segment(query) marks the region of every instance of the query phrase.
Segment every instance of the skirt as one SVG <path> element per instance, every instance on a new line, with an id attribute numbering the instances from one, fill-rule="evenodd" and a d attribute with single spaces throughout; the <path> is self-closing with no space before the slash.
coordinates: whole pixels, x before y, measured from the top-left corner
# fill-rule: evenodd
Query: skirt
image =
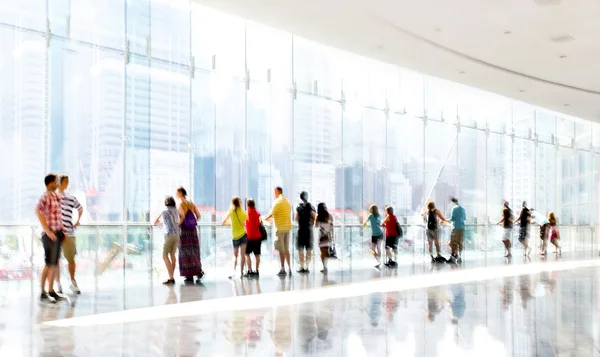
<path id="1" fill-rule="evenodd" d="M 179 245 L 179 266 L 180 276 L 187 277 L 199 276 L 202 272 L 202 268 L 200 254 L 200 249 L 197 230 L 196 228 L 188 229 L 181 226 L 181 231 Z"/>

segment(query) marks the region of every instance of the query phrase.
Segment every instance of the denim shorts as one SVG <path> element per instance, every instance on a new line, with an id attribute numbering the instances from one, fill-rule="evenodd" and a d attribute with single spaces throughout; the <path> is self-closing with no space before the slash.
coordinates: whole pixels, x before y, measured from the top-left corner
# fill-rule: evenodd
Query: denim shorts
<path id="1" fill-rule="evenodd" d="M 238 248 L 242 245 L 246 245 L 248 241 L 247 236 L 248 235 L 245 235 L 238 239 L 233 239 L 232 242 L 234 248 Z"/>

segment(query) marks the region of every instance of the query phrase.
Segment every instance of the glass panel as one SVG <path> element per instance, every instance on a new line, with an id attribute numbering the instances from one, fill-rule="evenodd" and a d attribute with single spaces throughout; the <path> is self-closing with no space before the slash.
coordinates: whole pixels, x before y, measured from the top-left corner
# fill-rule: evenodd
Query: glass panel
<path id="1" fill-rule="evenodd" d="M 36 30 L 43 33 L 46 29 L 46 0 L 21 0 L 17 1 L 10 1 L 2 4 L 2 11 L 0 11 L 0 23 L 4 23 L 12 26 Z"/>
<path id="2" fill-rule="evenodd" d="M 455 122 L 457 118 L 458 101 L 457 92 L 452 89 L 456 86 L 450 82 L 430 77 L 427 77 L 425 81 L 426 85 L 425 107 L 428 118 L 436 119 L 440 120 L 443 119 L 451 123 Z"/>
<path id="3" fill-rule="evenodd" d="M 131 0 L 126 2 L 126 27 L 127 39 L 130 52 L 144 56 L 149 56 L 151 35 L 151 5 L 150 0 Z"/>
<path id="4" fill-rule="evenodd" d="M 400 71 L 400 87 L 399 100 L 400 102 L 399 109 L 408 114 L 414 117 L 422 117 L 424 114 L 424 77 L 418 73 L 402 69 Z"/>
<path id="5" fill-rule="evenodd" d="M 555 139 L 556 129 L 556 117 L 553 115 L 542 110 L 536 110 L 535 115 L 536 120 L 535 127 L 536 132 L 538 140 L 544 142 L 553 144 Z"/>
<path id="6" fill-rule="evenodd" d="M 503 202 L 508 201 L 513 211 L 513 215 L 517 215 L 520 205 L 512 200 L 512 188 L 511 184 L 512 172 L 511 161 L 512 163 L 512 140 L 508 136 L 497 134 L 489 134 L 487 141 L 487 177 L 486 192 L 488 223 L 493 224 L 497 222 L 502 218 Z M 503 252 L 503 245 L 500 238 L 502 229 L 491 230 L 488 240 L 489 245 L 489 239 L 495 242 L 492 246 Z"/>
<path id="7" fill-rule="evenodd" d="M 363 205 L 362 195 L 363 191 L 363 133 L 362 108 L 354 106 L 347 106 L 344 108 L 342 130 L 342 160 L 343 166 L 336 174 L 336 201 L 336 206 L 344 210 L 344 222 L 348 224 L 357 224 L 361 223 L 358 214 L 362 209 Z"/>
<path id="8" fill-rule="evenodd" d="M 164 198 L 169 195 L 174 196 L 177 186 L 190 187 L 190 94 L 190 87 L 189 68 L 182 66 L 164 64 L 157 61 L 152 63 L 150 70 L 150 79 L 151 83 L 150 92 L 150 163 L 150 202 L 151 218 L 154 219 L 164 208 Z"/>
<path id="9" fill-rule="evenodd" d="M 535 111 L 533 107 L 525 103 L 519 102 L 513 102 L 512 111 L 512 120 L 513 124 L 514 132 L 517 137 L 527 138 L 532 139 L 535 122 Z"/>
<path id="10" fill-rule="evenodd" d="M 389 191 L 389 186 L 387 181 L 386 164 L 386 152 L 387 138 L 386 115 L 383 111 L 371 109 L 364 109 L 362 115 L 362 121 L 369 124 L 364 126 L 362 139 L 363 145 L 363 194 L 362 198 L 363 204 L 361 208 L 361 215 L 366 216 L 368 208 L 371 204 L 376 204 L 381 209 L 387 205 L 391 205 Z M 392 206 L 397 214 L 401 211 L 401 206 Z"/>
<path id="11" fill-rule="evenodd" d="M 189 64 L 190 60 L 190 43 L 191 39 L 190 22 L 190 0 L 170 0 L 168 1 L 152 1 L 150 7 L 150 16 L 151 56 L 154 58 L 159 58 L 166 61 L 182 64 Z"/>
<path id="12" fill-rule="evenodd" d="M 458 139 L 458 169 L 459 174 L 458 179 L 458 198 L 461 205 L 465 208 L 467 215 L 467 223 L 478 224 L 487 224 L 487 219 L 486 192 L 485 188 L 487 157 L 485 148 L 487 139 L 485 131 L 461 127 Z"/>
<path id="13" fill-rule="evenodd" d="M 209 70 L 214 69 L 218 69 L 223 75 L 230 76 L 232 75 L 241 78 L 245 76 L 245 50 L 244 21 L 240 18 L 205 7 L 192 2 L 192 12 L 191 16 L 192 32 L 192 54 L 195 59 L 195 63 L 196 67 Z"/>
<path id="14" fill-rule="evenodd" d="M 435 202 L 436 208 L 440 210 L 445 215 L 449 214 L 450 207 L 449 197 L 456 196 L 457 158 L 456 154 L 457 140 L 457 133 L 455 125 L 428 120 L 425 126 L 425 155 L 424 159 L 425 171 L 424 200 L 421 204 L 428 200 Z"/>
<path id="15" fill-rule="evenodd" d="M 294 175 L 293 190 L 291 201 L 294 208 L 299 202 L 299 193 L 306 190 L 312 203 L 325 202 L 329 208 L 335 208 L 335 191 L 330 189 L 336 185 L 335 176 L 334 146 L 333 135 L 334 130 L 338 129 L 335 124 L 339 122 L 341 115 L 341 103 L 322 99 L 317 97 L 299 94 L 294 102 L 294 149 Z"/>
<path id="16" fill-rule="evenodd" d="M 70 31 L 70 35 L 72 39 L 116 49 L 124 49 L 125 43 L 126 26 L 125 17 L 126 2 L 132 2 L 123 0 L 106 0 L 102 1 L 86 0 L 71 1 L 65 0 L 49 0 L 49 7 L 53 12 L 62 9 L 67 13 L 61 15 L 63 16 L 69 15 Z M 55 33 L 54 22 L 51 18 L 52 33 Z"/>
<path id="17" fill-rule="evenodd" d="M 51 135 L 50 139 L 50 170 L 67 173 L 71 176 L 69 190 L 83 204 L 85 213 L 82 219 L 82 223 L 92 222 L 123 221 L 123 132 L 125 68 L 122 54 L 107 51 L 69 41 L 55 40 L 50 52 L 49 95 Z"/>
<path id="18" fill-rule="evenodd" d="M 246 44 L 247 48 L 246 59 L 250 80 L 264 83 L 269 82 L 278 87 L 283 88 L 292 88 L 292 36 L 286 33 L 272 29 L 262 25 L 251 22 L 246 22 Z"/>
<path id="19" fill-rule="evenodd" d="M 321 95 L 326 97 L 340 99 L 342 91 L 342 73 L 348 73 L 342 67 L 349 62 L 340 60 L 341 53 L 337 50 L 299 37 L 294 37 L 293 46 L 294 70 L 294 81 L 298 90 L 302 92 Z"/>
<path id="20" fill-rule="evenodd" d="M 151 155 L 150 155 L 152 132 L 150 112 L 150 93 L 151 73 L 149 61 L 146 57 L 133 56 L 126 68 L 126 152 L 125 160 L 120 169 L 127 168 L 125 175 L 125 192 L 119 194 L 125 194 L 126 206 L 126 219 L 133 222 L 149 222 L 151 190 L 150 184 L 150 167 Z"/>
<path id="21" fill-rule="evenodd" d="M 557 120 L 557 133 L 558 143 L 563 146 L 572 147 L 574 142 L 575 136 L 575 122 L 570 118 L 559 117 Z"/>
<path id="22" fill-rule="evenodd" d="M 33 209 L 43 190 L 43 178 L 46 173 L 46 119 L 45 97 L 46 69 L 46 42 L 41 36 L 0 27 L 0 45 L 3 50 L 0 54 L 0 74 L 2 81 L 0 88 L 0 156 L 4 171 L 0 178 L 0 192 L 1 198 L 0 221 L 10 223 L 37 222 Z M 27 6 L 22 9 L 39 9 L 35 1 L 5 3 L 9 12 L 17 6 Z M 7 9 L 3 7 L 2 14 L 6 14 Z M 45 8 L 42 2 L 41 9 Z M 27 13 L 38 13 L 33 11 Z"/>

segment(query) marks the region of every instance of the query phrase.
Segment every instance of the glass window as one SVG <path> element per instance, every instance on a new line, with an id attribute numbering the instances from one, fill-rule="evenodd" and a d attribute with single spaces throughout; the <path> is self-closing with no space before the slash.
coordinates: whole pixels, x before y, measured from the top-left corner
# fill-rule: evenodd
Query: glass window
<path id="1" fill-rule="evenodd" d="M 456 122 L 457 117 L 458 101 L 457 92 L 453 90 L 454 84 L 450 82 L 430 77 L 426 77 L 425 82 L 425 106 L 427 117 L 439 120 L 443 119 L 448 122 L 452 123 Z"/>
<path id="2" fill-rule="evenodd" d="M 106 0 L 102 1 L 86 0 L 71 1 L 65 0 L 49 0 L 49 9 L 52 11 L 58 11 L 59 18 L 55 17 L 51 19 L 52 33 L 56 32 L 55 25 L 53 19 L 56 18 L 61 21 L 70 21 L 70 35 L 72 39 L 117 49 L 124 49 L 126 29 L 125 28 L 125 10 L 127 5 L 125 0 Z M 136 26 L 140 26 L 140 20 L 137 18 L 144 15 L 135 9 L 133 15 L 127 19 L 132 20 Z M 137 3 L 137 1 L 127 1 L 127 3 Z M 144 3 L 147 8 L 148 1 L 138 3 Z M 64 13 L 60 13 L 60 9 L 64 9 Z M 137 33 L 130 28 L 131 33 Z M 69 19 L 64 19 L 67 15 Z"/>
<path id="3" fill-rule="evenodd" d="M 43 190 L 43 178 L 46 173 L 46 129 L 45 88 L 47 70 L 45 62 L 46 52 L 46 42 L 42 36 L 11 29 L 0 26 L 0 46 L 3 50 L 0 54 L 0 75 L 2 82 L 0 89 L 0 159 L 6 172 L 0 175 L 2 204 L 0 212 L 0 221 L 9 223 L 28 222 L 34 221 L 33 208 Z M 13 9 L 20 5 L 34 5 L 33 0 L 23 2 L 14 2 L 2 5 Z M 56 140 L 65 139 L 58 130 L 56 134 L 50 134 Z M 6 14 L 4 6 L 1 13 Z"/>
<path id="4" fill-rule="evenodd" d="M 314 96 L 299 94 L 294 102 L 293 151 L 294 188 L 292 202 L 295 204 L 299 203 L 299 195 L 301 191 L 307 191 L 313 203 L 324 202 L 330 207 L 335 207 L 335 190 L 333 189 L 336 185 L 335 177 L 336 161 L 334 156 L 335 152 L 334 132 L 338 127 L 341 115 L 341 106 L 339 102 L 327 100 Z"/>
<path id="5" fill-rule="evenodd" d="M 46 30 L 46 0 L 21 0 L 17 1 L 10 1 L 2 3 L 2 11 L 0 11 L 0 23 L 11 25 L 17 27 L 36 30 L 43 34 Z"/>
<path id="6" fill-rule="evenodd" d="M 536 122 L 535 123 L 535 128 L 538 140 L 542 142 L 550 143 L 554 143 L 556 131 L 556 116 L 548 112 L 541 110 L 536 110 L 535 113 Z"/>
<path id="7" fill-rule="evenodd" d="M 486 142 L 487 154 L 487 167 L 486 171 L 487 181 L 487 210 L 490 223 L 494 223 L 500 221 L 502 210 L 502 205 L 505 200 L 508 201 L 513 209 L 517 209 L 519 202 L 513 202 L 513 198 L 511 181 L 512 175 L 512 142 L 511 138 L 505 135 L 491 133 L 488 137 Z"/>
<path id="8" fill-rule="evenodd" d="M 363 143 L 363 204 L 362 211 L 367 211 L 369 204 L 374 204 L 384 208 L 386 204 L 390 204 L 386 168 L 387 163 L 386 158 L 387 152 L 386 147 L 388 138 L 386 135 L 387 130 L 386 123 L 386 116 L 385 111 L 365 108 L 362 112 L 362 121 L 369 124 L 364 126 L 362 141 Z M 397 212 L 403 211 L 407 208 L 403 206 L 393 206 Z"/>
<path id="9" fill-rule="evenodd" d="M 122 54 L 107 51 L 69 41 L 55 40 L 49 54 L 49 97 L 51 133 L 50 144 L 50 170 L 67 174 L 71 176 L 69 191 L 77 197 L 84 207 L 86 214 L 81 221 L 119 222 L 123 220 L 123 186 L 124 182 L 123 139 L 125 104 L 124 100 L 125 82 L 125 67 Z"/>
<path id="10" fill-rule="evenodd" d="M 422 117 L 424 113 L 424 77 L 420 74 L 404 69 L 400 69 L 400 80 L 399 107 L 400 110 L 414 117 Z"/>
<path id="11" fill-rule="evenodd" d="M 150 217 L 151 184 L 150 179 L 151 143 L 152 133 L 150 112 L 151 104 L 150 92 L 151 84 L 151 70 L 149 60 L 145 57 L 133 55 L 126 67 L 126 78 L 125 89 L 126 93 L 125 112 L 125 132 L 126 148 L 124 165 L 127 169 L 125 176 L 126 219 L 135 222 L 150 222 Z"/>
<path id="12" fill-rule="evenodd" d="M 531 106 L 525 103 L 514 101 L 512 108 L 512 119 L 514 131 L 515 135 L 519 137 L 533 139 L 533 133 L 535 121 L 535 109 Z"/>
<path id="13" fill-rule="evenodd" d="M 342 88 L 342 73 L 346 73 L 343 67 L 349 63 L 342 60 L 341 52 L 332 48 L 298 37 L 294 37 L 293 44 L 294 67 L 293 71 L 294 75 L 294 81 L 298 90 L 305 93 L 315 94 L 337 99 L 341 98 Z"/>
<path id="14" fill-rule="evenodd" d="M 210 70 L 215 68 L 223 74 L 228 76 L 232 75 L 241 78 L 245 77 L 245 51 L 244 20 L 235 16 L 227 14 L 193 3 L 192 4 L 191 22 L 192 26 L 192 54 L 195 59 L 195 64 L 197 68 Z"/>
<path id="15" fill-rule="evenodd" d="M 446 214 L 450 211 L 449 197 L 456 196 L 457 160 L 457 135 L 456 126 L 446 123 L 442 123 L 431 120 L 425 122 L 425 154 L 424 159 L 425 175 L 424 196 L 425 200 L 431 200 L 435 202 L 437 208 Z"/>
<path id="16" fill-rule="evenodd" d="M 575 138 L 575 123 L 572 118 L 562 117 L 558 117 L 557 120 L 557 136 L 559 145 L 565 146 L 572 147 L 573 143 L 573 139 Z"/>
<path id="17" fill-rule="evenodd" d="M 246 31 L 246 43 L 247 49 L 246 58 L 249 74 L 249 78 L 253 81 L 264 83 L 269 82 L 280 88 L 292 88 L 292 36 L 286 33 L 266 27 L 262 25 L 251 22 L 247 22 Z"/>
<path id="18" fill-rule="evenodd" d="M 481 224 L 485 223 L 486 212 L 486 199 L 485 184 L 486 174 L 485 170 L 487 163 L 485 150 L 487 138 L 484 131 L 461 127 L 458 139 L 458 151 L 457 155 L 458 167 L 458 199 L 467 212 L 467 222 Z"/>
<path id="19" fill-rule="evenodd" d="M 191 34 L 190 27 L 190 4 L 189 0 L 155 0 L 151 2 L 150 15 L 150 25 L 151 47 L 150 52 L 152 57 L 184 65 L 188 65 L 190 61 L 190 38 Z"/>

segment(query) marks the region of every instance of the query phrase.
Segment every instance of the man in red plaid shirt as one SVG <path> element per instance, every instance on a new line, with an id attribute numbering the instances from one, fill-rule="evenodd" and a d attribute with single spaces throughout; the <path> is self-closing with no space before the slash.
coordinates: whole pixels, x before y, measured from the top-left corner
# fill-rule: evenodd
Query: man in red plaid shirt
<path id="1" fill-rule="evenodd" d="M 57 174 L 48 174 L 45 178 L 46 191 L 42 195 L 36 207 L 35 211 L 43 229 L 42 241 L 45 255 L 45 266 L 42 273 L 41 282 L 41 300 L 46 300 L 54 303 L 61 298 L 54 290 L 53 286 L 55 274 L 57 274 L 58 261 L 60 256 L 61 242 L 64 238 L 64 231 L 61 207 L 61 197 L 55 192 L 58 186 Z M 48 279 L 48 293 L 46 293 L 45 286 L 46 279 Z"/>

